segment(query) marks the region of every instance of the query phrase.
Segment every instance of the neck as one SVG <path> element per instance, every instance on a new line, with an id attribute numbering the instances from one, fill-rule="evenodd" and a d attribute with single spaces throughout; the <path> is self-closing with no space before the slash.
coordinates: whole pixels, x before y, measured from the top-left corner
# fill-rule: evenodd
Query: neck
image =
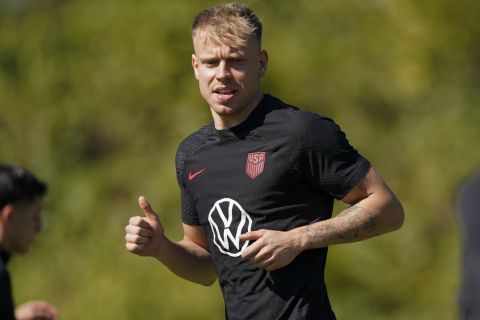
<path id="1" fill-rule="evenodd" d="M 251 113 L 258 105 L 263 98 L 263 94 L 260 92 L 254 96 L 248 105 L 239 112 L 231 115 L 227 114 L 222 115 L 217 113 L 212 110 L 211 109 L 215 128 L 218 130 L 222 130 L 231 128 L 236 126 L 240 124 L 248 118 Z"/>

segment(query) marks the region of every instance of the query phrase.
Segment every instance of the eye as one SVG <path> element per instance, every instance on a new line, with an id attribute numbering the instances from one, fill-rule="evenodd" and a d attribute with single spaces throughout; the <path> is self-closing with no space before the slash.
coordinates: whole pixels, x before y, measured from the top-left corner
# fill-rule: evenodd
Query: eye
<path id="1" fill-rule="evenodd" d="M 203 64 L 208 68 L 211 68 L 216 66 L 218 65 L 218 61 L 216 60 L 205 60 L 204 62 L 203 60 Z"/>
<path id="2" fill-rule="evenodd" d="M 233 63 L 240 63 L 246 60 L 244 58 L 240 58 L 240 57 L 238 58 L 233 58 L 229 60 Z"/>

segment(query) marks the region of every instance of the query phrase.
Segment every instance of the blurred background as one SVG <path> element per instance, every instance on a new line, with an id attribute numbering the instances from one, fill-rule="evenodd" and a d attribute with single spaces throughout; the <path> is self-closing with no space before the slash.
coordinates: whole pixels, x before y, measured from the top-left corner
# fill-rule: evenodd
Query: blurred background
<path id="1" fill-rule="evenodd" d="M 136 200 L 139 195 L 144 194 L 160 214 L 168 235 L 175 239 L 182 237 L 178 189 L 175 176 L 174 157 L 178 142 L 211 119 L 207 104 L 202 100 L 190 65 L 192 49 L 189 26 L 197 13 L 217 1 L 29 0 L 0 0 L 0 162 L 13 162 L 29 168 L 49 184 L 44 229 L 29 254 L 12 259 L 11 268 L 16 302 L 44 298 L 58 307 L 64 319 L 223 319 L 223 302 L 218 284 L 206 288 L 177 278 L 154 259 L 137 257 L 124 250 L 124 228 L 130 216 L 140 214 Z M 455 205 L 456 194 L 464 179 L 480 166 L 480 2 L 460 0 L 267 1 L 246 1 L 264 22 L 264 46 L 270 53 L 269 69 L 263 83 L 265 92 L 274 94 L 285 101 L 335 119 L 347 133 L 350 142 L 369 159 L 401 199 L 406 211 L 406 223 L 400 231 L 359 243 L 330 247 L 326 275 L 331 301 L 339 319 L 456 319 L 461 267 L 462 240 Z"/>

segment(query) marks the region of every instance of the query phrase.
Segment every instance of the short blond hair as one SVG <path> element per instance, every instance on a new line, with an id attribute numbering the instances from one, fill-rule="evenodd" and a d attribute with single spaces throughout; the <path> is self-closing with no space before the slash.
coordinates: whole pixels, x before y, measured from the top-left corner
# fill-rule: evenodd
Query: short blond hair
<path id="1" fill-rule="evenodd" d="M 226 44 L 237 47 L 244 46 L 250 37 L 254 37 L 258 42 L 261 48 L 262 28 L 262 24 L 259 19 L 251 9 L 240 3 L 236 2 L 221 4 L 203 11 L 196 16 L 192 25 L 192 36 L 195 37 L 200 34 L 207 37 Z"/>

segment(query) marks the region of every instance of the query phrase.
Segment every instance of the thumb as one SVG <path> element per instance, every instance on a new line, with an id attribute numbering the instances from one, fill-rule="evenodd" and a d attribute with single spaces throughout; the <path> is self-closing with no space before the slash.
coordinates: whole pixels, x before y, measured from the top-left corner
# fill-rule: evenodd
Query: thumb
<path id="1" fill-rule="evenodd" d="M 265 232 L 265 230 L 257 230 L 255 231 L 248 232 L 244 234 L 243 233 L 240 237 L 240 240 L 244 241 L 247 240 L 256 240 L 263 236 L 263 235 Z"/>
<path id="2" fill-rule="evenodd" d="M 151 223 L 153 222 L 157 222 L 159 221 L 159 217 L 151 207 L 149 203 L 145 197 L 144 196 L 140 196 L 138 199 L 138 203 L 144 214 L 147 219 L 147 221 Z"/>

